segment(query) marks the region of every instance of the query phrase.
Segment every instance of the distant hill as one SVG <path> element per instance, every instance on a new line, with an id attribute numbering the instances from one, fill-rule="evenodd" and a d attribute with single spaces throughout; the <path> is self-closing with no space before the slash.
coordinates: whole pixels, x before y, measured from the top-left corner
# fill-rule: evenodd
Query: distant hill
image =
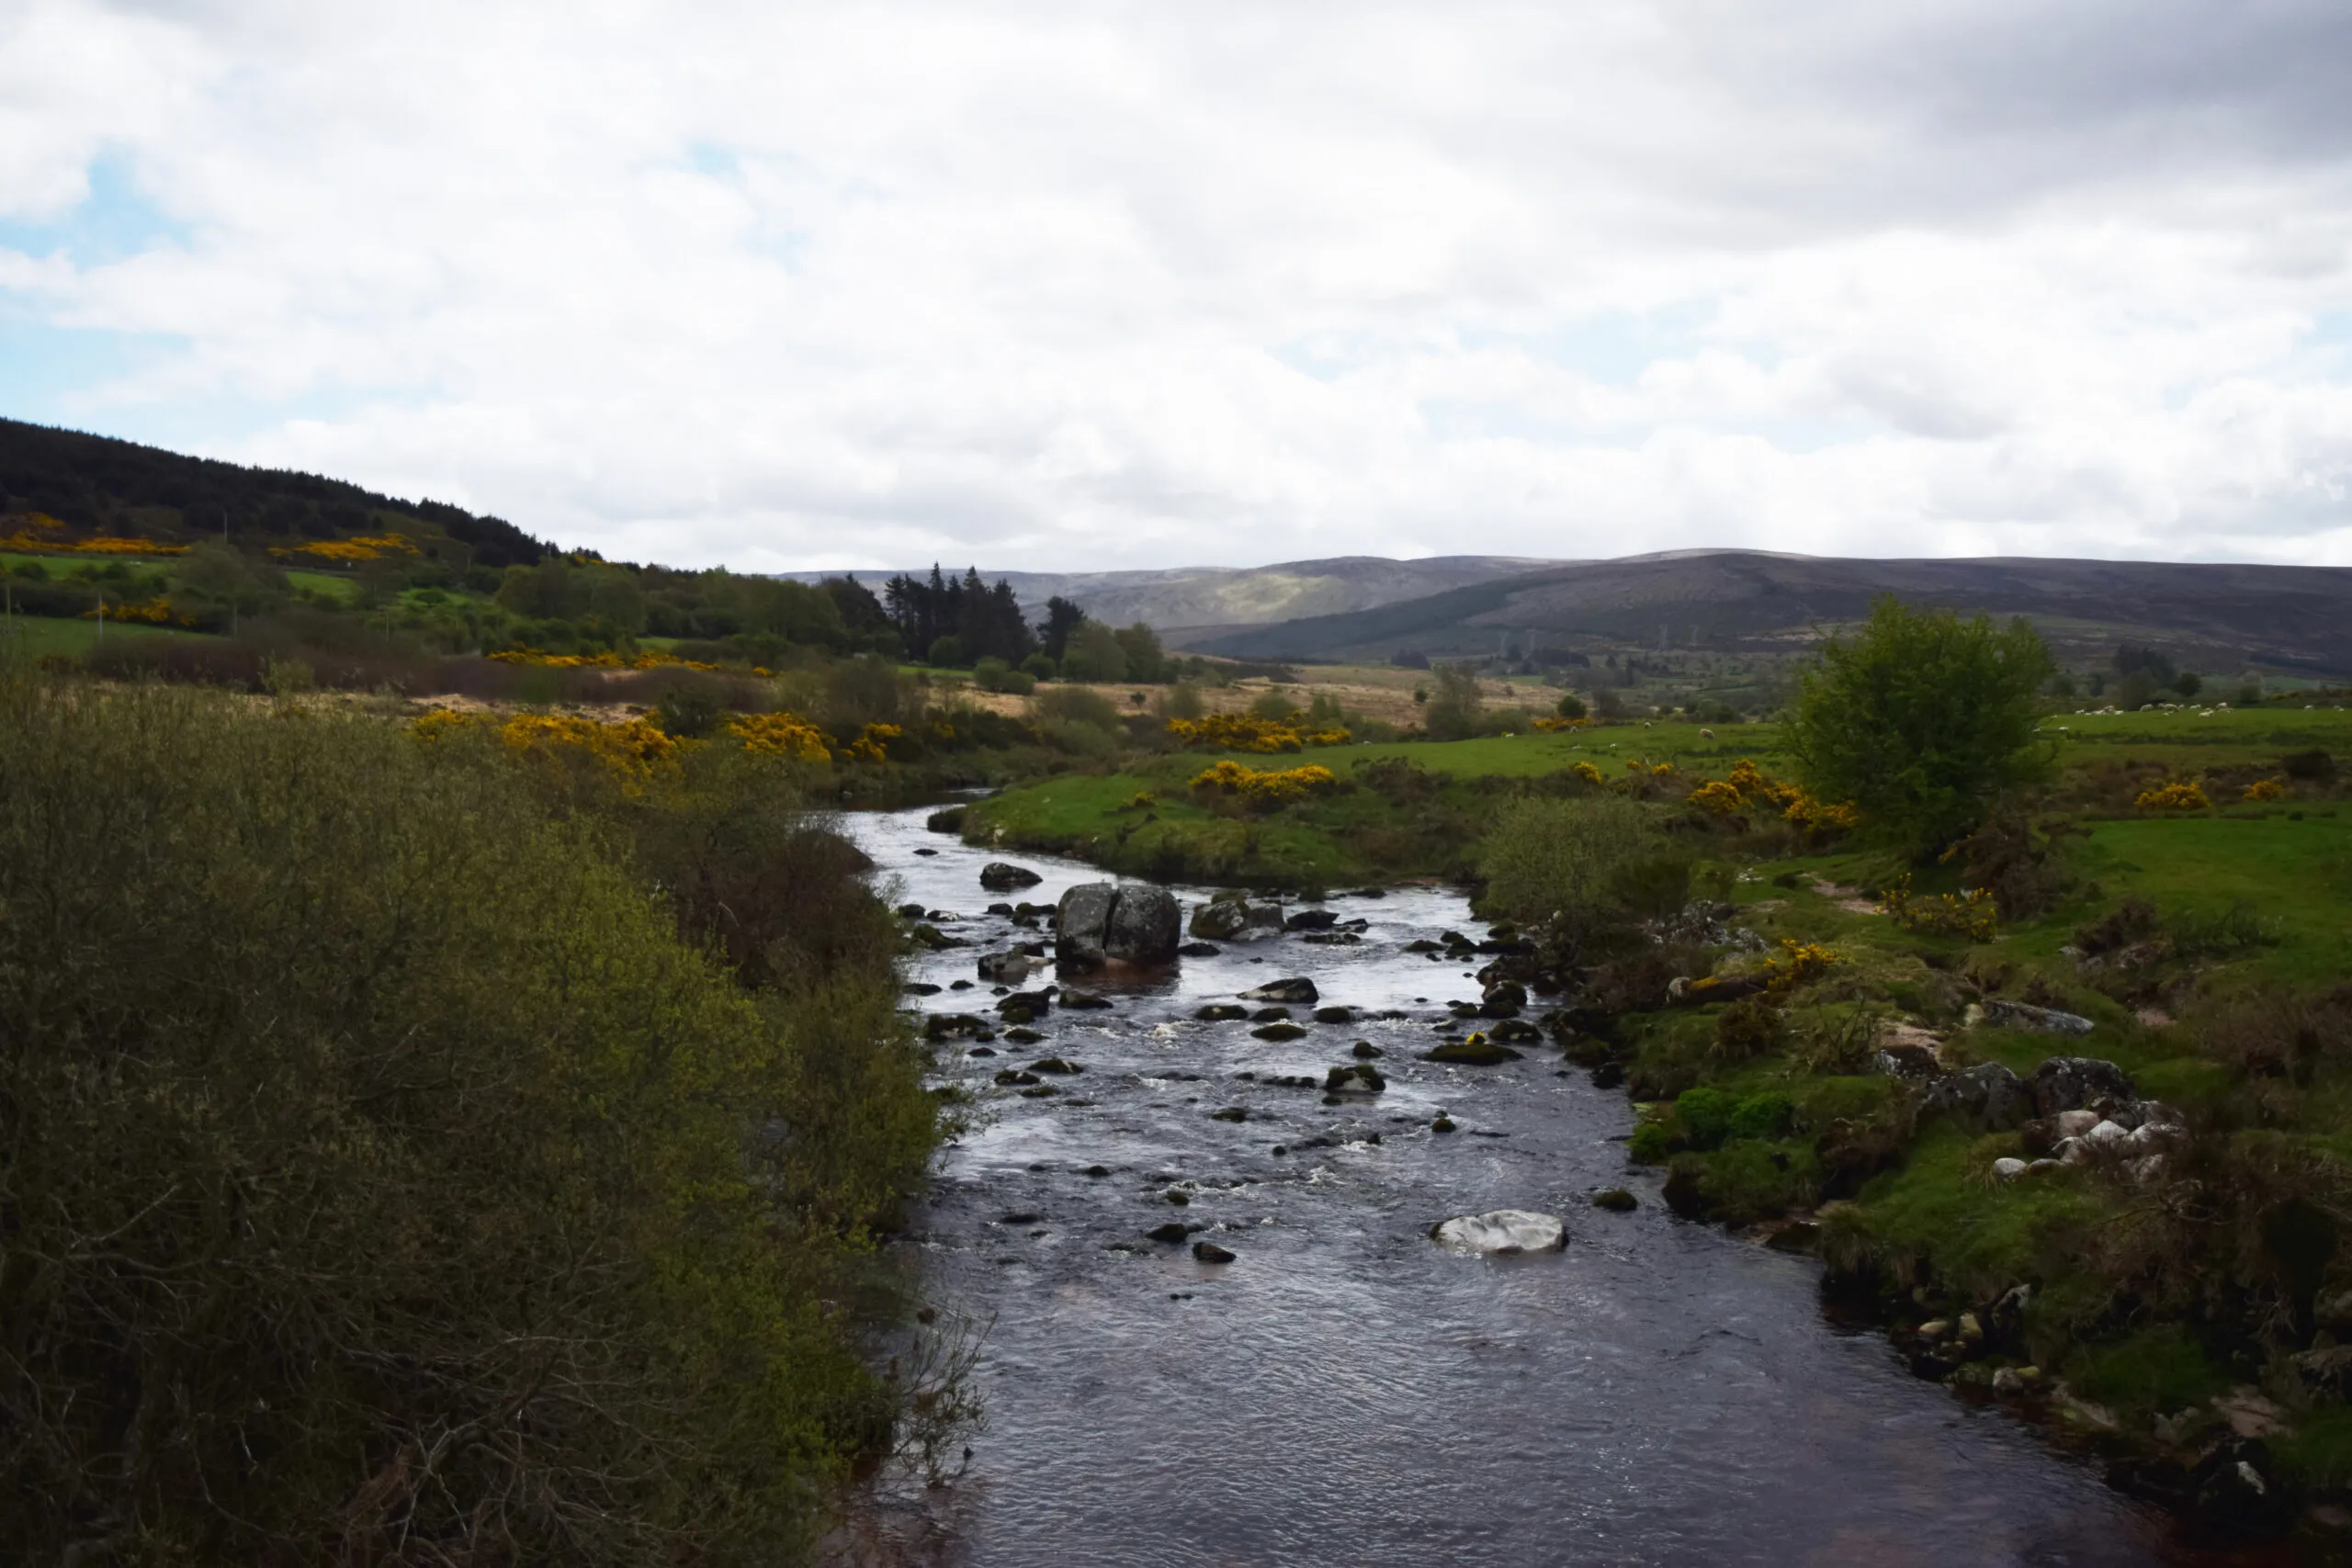
<path id="1" fill-rule="evenodd" d="M 2211 669 L 2246 663 L 2335 673 L 2352 671 L 2352 569 L 2023 558 L 1868 560 L 1736 551 L 1693 551 L 1565 565 L 1365 609 L 1182 639 L 1189 650 L 1246 659 L 1383 660 L 1402 649 L 1440 657 L 1495 653 L 1503 647 L 1615 645 L 1769 649 L 1802 647 L 1821 627 L 1859 620 L 1877 595 L 1890 592 L 1910 603 L 2030 617 L 2064 654 L 2089 655 L 2127 640 L 2174 649 Z"/>
<path id="2" fill-rule="evenodd" d="M 412 535 L 422 548 L 456 547 L 465 564 L 492 568 L 537 562 L 550 547 L 502 519 L 429 501 L 410 502 L 380 495 L 345 482 L 292 471 L 242 467 L 105 437 L 0 419 L 0 536 L 15 532 L 33 517 L 53 519 L 69 536 L 111 536 L 175 546 L 223 536 L 247 549 L 293 548 L 392 531 Z"/>
<path id="3" fill-rule="evenodd" d="M 1118 626 L 1142 621 L 1179 643 L 1239 627 L 1362 610 L 1558 565 L 1554 561 L 1507 557 L 1457 556 L 1407 560 L 1355 557 L 1290 562 L 1258 568 L 1200 568 L 1063 574 L 981 570 L 987 581 L 1007 581 L 1032 618 L 1041 615 L 1047 598 L 1060 596 L 1075 602 L 1092 617 Z M 893 572 L 859 572 L 858 579 L 876 587 Z M 837 573 L 787 573 L 807 582 Z M 943 567 L 958 570 L 964 563 L 948 560 Z M 906 574 L 927 576 L 928 565 Z"/>

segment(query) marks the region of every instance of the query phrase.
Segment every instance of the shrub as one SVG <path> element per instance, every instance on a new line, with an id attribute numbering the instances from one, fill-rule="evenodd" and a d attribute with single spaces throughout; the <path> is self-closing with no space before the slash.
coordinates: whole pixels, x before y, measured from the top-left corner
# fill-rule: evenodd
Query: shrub
<path id="1" fill-rule="evenodd" d="M 775 801 L 739 749 L 711 747 L 592 814 L 549 815 L 531 795 L 572 775 L 514 767 L 489 727 L 440 721 L 433 746 L 367 719 L 251 708 L 186 689 L 95 693 L 0 676 L 0 1173 L 11 1198 L 9 1256 L 49 1262 L 0 1274 L 0 1446 L 15 1482 L 0 1500 L 0 1528 L 28 1559 L 105 1551 L 143 1561 L 637 1562 L 777 1551 L 815 1534 L 828 1479 L 888 1436 L 895 1396 L 862 1366 L 835 1306 L 856 1253 L 842 1243 L 920 1172 L 928 1101 L 873 969 L 834 970 L 831 1033 L 735 981 L 718 926 L 708 954 L 678 937 L 696 904 L 650 897 L 633 863 L 693 863 L 628 837 L 630 823 L 676 811 L 684 840 L 723 845 L 722 812 L 687 807 L 705 767 L 741 769 L 744 792 Z M 863 893 L 803 842 L 787 880 L 799 900 L 828 886 L 854 905 Z M 911 1139 L 913 1168 L 886 1168 L 866 1133 L 883 1122 Z M 852 1110 L 822 1164 L 815 1106 Z M 533 735 L 522 751 L 594 749 Z"/>
<path id="2" fill-rule="evenodd" d="M 1912 611 L 1891 596 L 1880 599 L 1867 623 L 1850 637 L 1826 642 L 1820 666 L 1804 676 L 1786 739 L 1808 793 L 1819 800 L 1854 803 L 1865 825 L 1915 858 L 1932 855 L 1971 831 L 2000 794 L 2046 774 L 2050 751 L 2036 740 L 2039 691 L 2055 667 L 2042 639 L 2021 619 L 1998 631 L 1984 615 L 1964 623 L 1950 611 Z"/>
<path id="3" fill-rule="evenodd" d="M 2276 778 L 2263 778 L 2246 784 L 2242 793 L 2242 799 L 2247 802 L 2267 802 L 2283 798 L 2287 792 L 2284 780 Z"/>
<path id="4" fill-rule="evenodd" d="M 2289 753 L 2281 758 L 2280 769 L 2290 779 L 2310 783 L 2324 783 L 2334 778 L 2336 769 L 2333 755 L 2324 749 L 2313 748 Z"/>
<path id="5" fill-rule="evenodd" d="M 1589 711 L 1586 705 L 1580 697 L 1572 693 L 1562 695 L 1556 705 L 1556 716 L 1563 719 L 1573 721 L 1587 719 Z"/>
<path id="6" fill-rule="evenodd" d="M 1430 739 L 1441 741 L 1466 739 L 1480 733 L 1483 699 L 1474 674 L 1462 665 L 1445 665 L 1435 670 L 1435 691 L 1424 708 L 1423 726 Z"/>
<path id="7" fill-rule="evenodd" d="M 1737 1064 L 1770 1053 L 1781 1046 L 1783 1032 L 1781 1011 L 1762 997 L 1746 998 L 1726 1008 L 1716 1017 L 1714 1041 L 1711 1055 L 1718 1063 Z"/>
<path id="8" fill-rule="evenodd" d="M 1125 732 L 1117 705 L 1096 692 L 1074 687 L 1057 687 L 1033 694 L 1030 705 L 1031 715 L 1043 726 L 1073 725 L 1094 728 L 1114 741 Z"/>
<path id="9" fill-rule="evenodd" d="M 1653 853 L 1657 840 L 1641 806 L 1615 795 L 1575 798 L 1527 796 L 1503 804 L 1481 846 L 1478 866 L 1487 882 L 1481 907 L 1522 924 L 1562 914 L 1574 922 L 1604 915 L 1614 907 L 1611 879 L 1623 868 Z"/>
<path id="10" fill-rule="evenodd" d="M 1943 894 L 1928 899 L 1915 896 L 1910 889 L 1910 878 L 1907 873 L 1883 892 L 1879 908 L 1902 929 L 1936 934 L 1960 936 L 1977 942 L 1992 942 L 1997 934 L 1999 909 L 1996 899 L 1984 888 L 1972 888 L 1960 895 Z"/>
<path id="11" fill-rule="evenodd" d="M 1316 795 L 1335 793 L 1340 786 L 1338 777 L 1326 768 L 1312 764 L 1284 771 L 1258 771 L 1228 760 L 1221 761 L 1196 776 L 1189 786 L 1197 794 L 1227 796 L 1261 807 L 1275 807 Z"/>
<path id="12" fill-rule="evenodd" d="M 2134 800 L 2135 808 L 2152 811 L 2176 811 L 2210 809 L 2211 804 L 2201 786 L 2194 782 L 2172 782 L 2141 793 Z"/>
<path id="13" fill-rule="evenodd" d="M 979 660 L 974 668 L 974 682 L 986 691 L 1026 695 L 1034 692 L 1037 683 L 1035 677 L 1023 671 L 1012 669 L 1004 660 L 992 656 Z"/>

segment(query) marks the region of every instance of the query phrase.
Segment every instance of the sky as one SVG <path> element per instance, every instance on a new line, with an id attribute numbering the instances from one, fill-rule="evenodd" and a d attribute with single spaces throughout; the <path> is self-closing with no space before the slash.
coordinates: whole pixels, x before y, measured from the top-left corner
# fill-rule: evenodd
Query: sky
<path id="1" fill-rule="evenodd" d="M 0 0 L 0 413 L 453 502 L 610 557 L 763 570 L 951 562 L 1059 571 L 1465 552 L 1576 559 L 1705 546 L 1871 556 L 2036 555 L 2352 565 L 2352 14 L 2343 0 L 1685 0 L 1312 4 L 623 3 Z"/>

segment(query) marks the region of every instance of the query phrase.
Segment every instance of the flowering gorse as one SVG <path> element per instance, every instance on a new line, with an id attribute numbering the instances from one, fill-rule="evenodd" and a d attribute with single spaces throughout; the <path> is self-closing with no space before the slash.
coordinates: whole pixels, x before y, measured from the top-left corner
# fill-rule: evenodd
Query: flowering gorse
<path id="1" fill-rule="evenodd" d="M 1190 748 L 1228 750 L 1264 754 L 1298 751 L 1306 748 L 1347 744 L 1351 739 L 1351 731 L 1339 728 L 1304 733 L 1294 723 L 1246 714 L 1213 714 L 1197 720 L 1170 719 L 1165 731 L 1180 744 Z"/>
<path id="2" fill-rule="evenodd" d="M 2175 781 L 2142 793 L 2136 798 L 2134 804 L 2138 809 L 2155 811 L 2178 811 L 2209 809 L 2211 803 L 2201 785 L 2193 781 Z"/>
<path id="3" fill-rule="evenodd" d="M 1283 771 L 1258 771 L 1227 759 L 1198 774 L 1190 786 L 1197 794 L 1228 796 L 1260 806 L 1278 806 L 1338 790 L 1339 779 L 1329 768 L 1312 764 Z"/>

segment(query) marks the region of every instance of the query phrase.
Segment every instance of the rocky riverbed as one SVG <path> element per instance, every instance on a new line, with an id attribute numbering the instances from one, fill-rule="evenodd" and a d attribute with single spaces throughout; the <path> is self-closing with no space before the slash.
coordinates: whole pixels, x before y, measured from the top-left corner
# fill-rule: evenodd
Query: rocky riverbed
<path id="1" fill-rule="evenodd" d="M 1295 932 L 1192 952 L 1167 972 L 1065 976 L 1060 993 L 1049 961 L 1017 980 L 981 978 L 981 960 L 1053 940 L 1051 930 L 987 907 L 1045 906 L 1102 873 L 1077 863 L 967 849 L 912 810 L 850 818 L 894 902 L 919 906 L 944 942 L 910 965 L 910 1006 L 939 1019 L 943 1077 L 973 1091 L 975 1127 L 948 1152 L 913 1236 L 930 1300 L 989 1331 L 975 1375 L 989 1416 L 964 1476 L 899 1522 L 947 1561 L 973 1563 L 1659 1563 L 2142 1564 L 2267 1561 L 2193 1539 L 2014 1418 L 1914 1378 L 1883 1337 L 1824 1314 L 1815 1265 L 1668 1215 L 1650 1173 L 1625 1160 L 1631 1108 L 1541 1044 L 1488 1066 L 1424 1059 L 1469 1027 L 1447 1005 L 1480 998 L 1460 951 L 1408 952 L 1477 928 L 1458 895 L 1428 887 L 1334 896 Z M 1501 1211 L 1564 1220 L 1566 1244 L 1495 1251 L 1433 1239 L 1440 1222 Z M 1312 980 L 1312 1003 L 1242 999 L 1281 979 Z M 1035 885 L 981 886 L 991 862 L 1035 872 Z M 1211 891 L 1177 889 L 1189 914 Z"/>

